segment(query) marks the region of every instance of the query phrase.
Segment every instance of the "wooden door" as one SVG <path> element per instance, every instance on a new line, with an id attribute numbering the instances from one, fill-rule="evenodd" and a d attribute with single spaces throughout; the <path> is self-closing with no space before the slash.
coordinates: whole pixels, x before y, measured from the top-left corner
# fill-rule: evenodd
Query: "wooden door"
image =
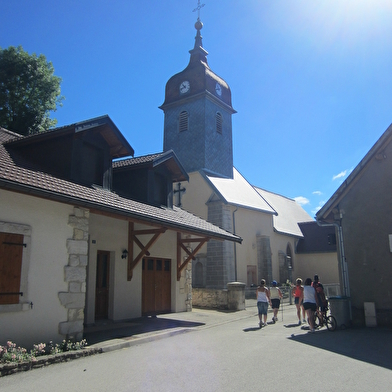
<path id="1" fill-rule="evenodd" d="M 109 282 L 110 260 L 110 252 L 106 251 L 98 251 L 97 254 L 96 284 L 95 307 L 95 319 L 104 319 L 108 318 L 109 291 Z"/>
<path id="2" fill-rule="evenodd" d="M 252 285 L 256 285 L 257 287 L 257 273 L 256 266 L 247 265 L 247 284 L 250 288 Z"/>
<path id="3" fill-rule="evenodd" d="M 158 258 L 145 258 L 142 262 L 142 313 L 145 315 L 149 315 L 163 313 L 171 312 L 171 260 Z"/>

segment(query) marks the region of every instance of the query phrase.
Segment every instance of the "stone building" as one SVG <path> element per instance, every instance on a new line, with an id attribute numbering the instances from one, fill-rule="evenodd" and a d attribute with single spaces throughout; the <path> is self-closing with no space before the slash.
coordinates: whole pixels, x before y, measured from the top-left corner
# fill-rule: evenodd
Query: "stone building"
<path id="1" fill-rule="evenodd" d="M 164 111 L 164 151 L 173 150 L 180 160 L 189 176 L 189 182 L 175 185 L 174 189 L 179 190 L 175 198 L 175 203 L 203 218 L 225 229 L 238 234 L 244 239 L 242 245 L 225 242 L 210 241 L 199 253 L 193 265 L 193 286 L 201 288 L 225 289 L 228 282 L 241 281 L 249 286 L 257 284 L 262 277 L 269 282 L 274 279 L 284 283 L 296 269 L 296 243 L 303 235 L 297 223 L 313 219 L 293 200 L 252 186 L 233 166 L 232 115 L 236 113 L 232 105 L 232 95 L 228 83 L 211 69 L 207 60 L 207 51 L 203 48 L 201 32 L 203 25 L 199 18 L 195 25 L 196 31 L 195 44 L 190 53 L 190 61 L 186 68 L 169 79 L 166 85 L 164 102 L 160 108 Z M 186 188 L 186 192 L 181 192 L 181 188 Z"/>

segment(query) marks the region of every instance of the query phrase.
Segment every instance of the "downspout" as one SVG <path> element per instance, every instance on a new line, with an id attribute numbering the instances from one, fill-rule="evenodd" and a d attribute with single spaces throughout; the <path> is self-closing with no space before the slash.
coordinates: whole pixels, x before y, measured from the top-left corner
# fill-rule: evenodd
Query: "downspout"
<path id="1" fill-rule="evenodd" d="M 235 278 L 236 283 L 237 281 L 237 261 L 236 246 L 236 242 L 234 242 L 234 262 Z M 233 211 L 232 216 L 233 228 L 233 232 L 234 236 L 236 234 L 235 223 L 235 212 L 239 209 L 237 208 Z"/>
<path id="2" fill-rule="evenodd" d="M 334 226 L 337 230 L 338 235 L 339 251 L 339 262 L 341 267 L 343 284 L 343 293 L 345 297 L 350 297 L 350 292 L 348 274 L 347 262 L 346 261 L 344 247 L 343 237 L 343 233 L 341 224 L 342 214 L 340 211 L 339 213 L 340 222 L 338 224 L 337 222 L 333 223 L 329 223 L 321 222 L 316 216 L 316 221 L 319 226 L 324 227 L 330 227 Z"/>

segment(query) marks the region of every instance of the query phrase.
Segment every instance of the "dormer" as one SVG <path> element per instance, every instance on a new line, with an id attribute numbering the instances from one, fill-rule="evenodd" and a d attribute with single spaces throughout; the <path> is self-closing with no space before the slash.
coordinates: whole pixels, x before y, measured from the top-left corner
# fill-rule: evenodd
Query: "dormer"
<path id="1" fill-rule="evenodd" d="M 109 117 L 105 116 L 100 117 L 29 136 L 22 137 L 6 144 L 11 154 L 15 154 L 31 168 L 44 171 L 58 177 L 87 186 L 97 186 L 110 190 L 112 186 L 112 159 L 135 155 L 133 149 Z"/>
<path id="2" fill-rule="evenodd" d="M 184 181 L 188 181 L 188 175 L 173 151 L 170 150 L 163 153 L 153 154 L 135 158 L 116 161 L 113 162 L 113 190 L 120 195 L 148 204 L 158 206 L 173 207 L 173 183 Z"/>

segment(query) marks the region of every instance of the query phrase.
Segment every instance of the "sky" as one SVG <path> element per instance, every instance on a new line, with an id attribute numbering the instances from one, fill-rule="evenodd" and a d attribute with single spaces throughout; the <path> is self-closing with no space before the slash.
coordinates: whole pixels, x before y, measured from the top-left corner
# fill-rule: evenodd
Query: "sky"
<path id="1" fill-rule="evenodd" d="M 233 108 L 238 112 L 232 117 L 234 165 L 251 184 L 296 200 L 313 217 L 357 165 L 392 122 L 392 0 L 205 0 L 200 2 L 203 44 L 210 68 L 227 82 L 231 88 Z M 65 99 L 62 106 L 50 116 L 58 120 L 58 127 L 108 114 L 139 156 L 163 151 L 163 111 L 158 108 L 164 101 L 165 86 L 170 77 L 186 68 L 195 41 L 198 0 L 62 0 L 1 0 L 0 47 L 21 46 L 29 53 L 44 54 L 54 67 L 56 75 L 62 78 L 61 92 Z"/>

